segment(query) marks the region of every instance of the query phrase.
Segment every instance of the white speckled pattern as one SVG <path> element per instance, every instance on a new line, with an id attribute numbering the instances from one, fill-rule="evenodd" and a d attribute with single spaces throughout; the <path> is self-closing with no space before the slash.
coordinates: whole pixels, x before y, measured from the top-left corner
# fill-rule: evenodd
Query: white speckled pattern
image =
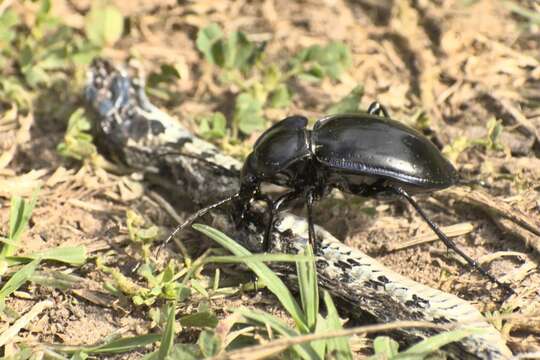
<path id="1" fill-rule="evenodd" d="M 347 285 L 349 292 L 359 298 L 366 295 L 366 288 L 365 283 L 370 280 L 382 284 L 370 289 L 390 297 L 397 303 L 404 304 L 413 302 L 418 303 L 420 299 L 422 317 L 416 320 L 423 320 L 436 322 L 463 323 L 459 328 L 482 328 L 485 332 L 481 335 L 473 335 L 461 341 L 472 349 L 477 349 L 477 354 L 483 358 L 498 359 L 505 359 L 511 357 L 511 352 L 501 339 L 500 333 L 492 326 L 486 320 L 474 306 L 456 296 L 426 286 L 409 279 L 385 267 L 377 261 L 358 250 L 349 247 L 342 243 L 322 228 L 316 226 L 317 239 L 322 240 L 321 253 L 316 262 L 325 261 L 329 264 L 323 269 L 319 269 L 320 275 L 325 275 L 330 278 L 341 279 L 346 271 L 351 279 Z M 306 220 L 290 214 L 284 214 L 276 224 L 276 228 L 281 233 L 288 231 L 292 232 L 292 237 L 299 239 L 296 243 L 284 245 L 276 241 L 277 246 L 288 247 L 292 246 L 300 251 L 308 237 Z M 352 266 L 346 269 L 339 263 L 348 263 Z M 400 316 L 390 316 L 393 320 L 397 320 Z M 381 276 L 386 277 L 384 282 L 380 281 Z"/>

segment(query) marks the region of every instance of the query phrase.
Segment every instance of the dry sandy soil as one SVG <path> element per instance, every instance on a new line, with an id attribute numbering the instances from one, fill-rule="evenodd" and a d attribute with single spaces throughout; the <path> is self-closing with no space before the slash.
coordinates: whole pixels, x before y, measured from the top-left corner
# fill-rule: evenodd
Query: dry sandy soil
<path id="1" fill-rule="evenodd" d="M 540 238 L 500 214 L 521 218 L 540 229 L 540 25 L 511 12 L 508 3 L 486 0 L 427 1 L 317 0 L 291 1 L 284 0 L 244 1 L 209 0 L 201 1 L 133 1 L 115 1 L 130 24 L 129 33 L 105 54 L 118 63 L 135 55 L 149 73 L 163 63 L 180 64 L 182 78 L 174 86 L 180 97 L 173 102 L 153 101 L 196 132 L 195 115 L 223 109 L 223 99 L 232 89 L 222 85 L 194 45 L 198 29 L 216 21 L 227 32 L 242 29 L 254 40 L 267 41 L 266 56 L 278 64 L 302 47 L 340 39 L 351 48 L 353 64 L 339 82 L 326 80 L 318 84 L 295 82 L 293 103 L 288 109 L 267 111 L 265 115 L 274 122 L 289 113 L 300 113 L 316 118 L 359 83 L 364 86 L 363 106 L 376 99 L 387 106 L 393 117 L 407 121 L 423 109 L 431 121 L 424 131 L 440 147 L 457 144 L 459 138 L 486 139 L 488 119 L 500 119 L 504 127 L 500 151 L 473 144 L 451 158 L 464 176 L 486 181 L 490 200 L 483 201 L 463 187 L 419 199 L 434 220 L 443 226 L 456 225 L 458 236 L 453 239 L 469 254 L 482 262 L 493 274 L 511 283 L 518 295 L 499 305 L 500 294 L 485 279 L 466 270 L 438 241 L 390 252 L 403 243 L 431 232 L 409 205 L 368 201 L 360 206 L 375 209 L 370 216 L 348 201 L 331 199 L 315 213 L 319 223 L 347 243 L 363 250 L 394 270 L 420 282 L 457 295 L 474 303 L 482 312 L 500 310 L 512 315 L 503 331 L 513 352 L 540 351 L 540 277 L 536 268 L 539 262 Z M 167 214 L 145 195 L 137 179 L 129 175 L 115 175 L 97 167 L 64 160 L 55 149 L 63 138 L 67 117 L 50 119 L 34 112 L 31 130 L 20 130 L 15 157 L 0 173 L 3 183 L 17 186 L 0 188 L 0 219 L 2 234 L 7 233 L 10 196 L 16 193 L 27 195 L 36 183 L 43 184 L 29 230 L 22 239 L 26 251 L 61 245 L 86 245 L 92 256 L 113 256 L 126 276 L 141 257 L 129 246 L 124 211 L 134 208 L 159 225 L 171 228 L 174 224 Z M 22 313 L 44 298 L 54 301 L 54 307 L 40 314 L 30 326 L 19 334 L 22 339 L 77 345 L 94 343 L 113 333 L 143 334 L 154 330 L 148 312 L 108 295 L 102 286 L 110 276 L 97 269 L 93 259 L 81 268 L 68 271 L 85 279 L 76 290 L 62 291 L 30 284 L 8 300 L 9 306 Z M 224 307 L 244 303 L 279 312 L 272 297 L 263 290 L 210 303 L 222 317 Z M 54 10 L 72 26 L 80 29 L 90 2 L 73 0 L 56 4 Z M 523 1 L 519 3 L 540 14 L 538 3 Z M 67 270 L 64 266 L 47 264 L 42 271 Z M 183 341 L 195 341 L 193 331 L 180 335 Z M 141 353 L 130 353 L 121 358 L 139 358 Z M 188 250 L 201 243 L 187 242 Z M 188 314 L 196 305 L 185 305 Z M 253 143 L 256 134 L 244 140 Z"/>

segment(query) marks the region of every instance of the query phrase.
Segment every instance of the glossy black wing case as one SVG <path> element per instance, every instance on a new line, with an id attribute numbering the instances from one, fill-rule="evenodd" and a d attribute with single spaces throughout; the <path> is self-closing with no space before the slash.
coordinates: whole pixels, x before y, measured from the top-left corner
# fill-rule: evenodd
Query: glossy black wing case
<path id="1" fill-rule="evenodd" d="M 404 183 L 422 187 L 426 190 L 433 189 L 441 189 L 452 185 L 456 182 L 458 175 L 452 164 L 443 156 L 436 146 L 420 133 L 395 120 L 366 114 L 352 114 L 331 116 L 320 120 L 314 127 L 312 137 L 313 149 L 316 159 L 333 170 L 347 173 L 383 176 Z"/>

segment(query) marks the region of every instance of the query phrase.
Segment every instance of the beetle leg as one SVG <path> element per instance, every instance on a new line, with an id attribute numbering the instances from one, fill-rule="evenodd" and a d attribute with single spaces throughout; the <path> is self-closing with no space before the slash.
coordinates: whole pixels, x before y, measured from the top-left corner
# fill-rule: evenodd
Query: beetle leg
<path id="1" fill-rule="evenodd" d="M 258 192 L 253 196 L 253 200 L 257 200 L 264 201 L 270 209 L 274 204 L 274 202 L 270 196 L 266 194 L 263 194 L 259 192 Z"/>
<path id="2" fill-rule="evenodd" d="M 514 290 L 507 284 L 502 283 L 492 275 L 481 267 L 478 262 L 474 260 L 457 247 L 457 245 L 443 233 L 440 229 L 427 215 L 414 199 L 404 190 L 398 187 L 392 187 L 393 191 L 397 194 L 403 196 L 415 209 L 436 234 L 444 243 L 447 247 L 455 252 L 459 255 L 474 269 L 478 271 L 492 282 L 498 285 L 498 287 L 506 291 L 511 294 L 515 294 Z"/>
<path id="3" fill-rule="evenodd" d="M 390 117 L 386 108 L 378 102 L 376 101 L 372 103 L 371 103 L 367 110 L 368 114 L 386 117 L 386 118 L 390 118 Z"/>
<path id="4" fill-rule="evenodd" d="M 312 207 L 314 200 L 314 190 L 310 190 L 306 192 L 307 221 L 308 219 L 308 236 L 309 242 L 311 245 L 313 249 L 313 253 L 316 254 L 317 252 L 317 246 L 318 246 L 314 229 L 314 224 L 313 220 Z"/>
<path id="5" fill-rule="evenodd" d="M 269 220 L 266 227 L 264 236 L 263 245 L 263 251 L 268 252 L 270 251 L 271 245 L 270 238 L 273 227 L 274 216 L 284 204 L 293 200 L 299 196 L 300 192 L 299 190 L 293 190 L 279 196 L 273 203 L 269 204 Z"/>
<path id="6" fill-rule="evenodd" d="M 237 212 L 239 215 L 238 219 L 235 219 L 237 225 L 244 223 L 247 219 L 249 212 L 250 214 L 250 209 L 252 201 L 262 201 L 266 203 L 267 207 L 271 207 L 273 203 L 271 197 L 266 194 L 261 193 L 259 189 L 256 189 L 251 195 L 249 192 L 245 193 L 240 192 L 240 201 L 237 202 L 236 206 Z"/>

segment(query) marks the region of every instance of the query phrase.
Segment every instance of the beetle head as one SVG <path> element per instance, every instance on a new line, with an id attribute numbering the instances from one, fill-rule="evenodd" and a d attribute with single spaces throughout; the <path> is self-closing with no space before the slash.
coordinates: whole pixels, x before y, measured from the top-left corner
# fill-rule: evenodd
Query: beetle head
<path id="1" fill-rule="evenodd" d="M 254 168 L 253 159 L 253 152 L 247 158 L 241 171 L 240 184 L 240 192 L 239 190 L 240 198 L 244 199 L 253 198 L 258 191 L 261 182 L 256 175 Z"/>

